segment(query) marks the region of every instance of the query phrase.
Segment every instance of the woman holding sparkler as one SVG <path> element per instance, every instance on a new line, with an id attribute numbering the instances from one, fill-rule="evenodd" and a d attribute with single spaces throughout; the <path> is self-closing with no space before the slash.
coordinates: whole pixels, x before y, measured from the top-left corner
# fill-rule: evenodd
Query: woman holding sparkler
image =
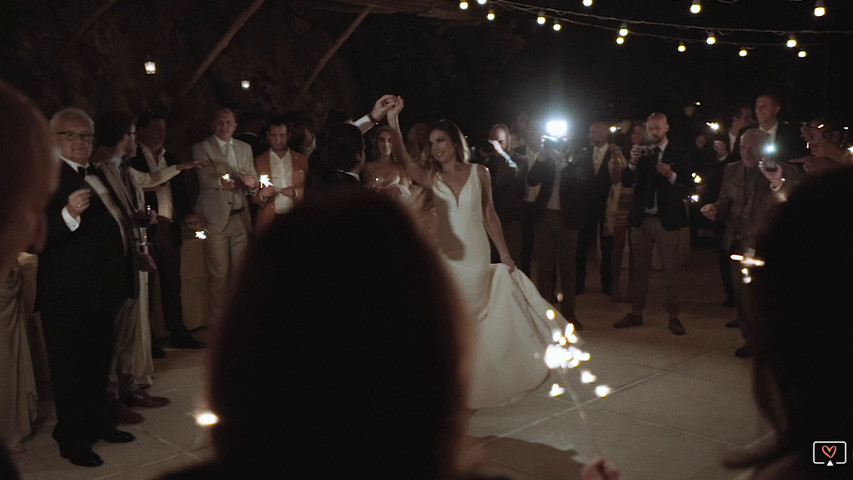
<path id="1" fill-rule="evenodd" d="M 513 402 L 540 386 L 548 378 L 549 370 L 541 358 L 554 328 L 563 329 L 567 323 L 540 295 L 530 280 L 517 269 L 509 254 L 492 200 L 490 177 L 485 166 L 468 163 L 470 150 L 458 126 L 447 120 L 441 120 L 432 126 L 429 133 L 430 154 L 434 169 L 422 168 L 406 151 L 399 128 L 399 114 L 403 107 L 403 98 L 397 97 L 396 105 L 387 113 L 388 122 L 395 128 L 394 152 L 402 157 L 412 181 L 433 191 L 437 222 L 437 245 L 449 268 L 466 307 L 469 319 L 478 330 L 472 389 L 468 404 L 469 408 L 493 407 Z M 500 254 L 502 264 L 490 265 L 489 237 Z"/>

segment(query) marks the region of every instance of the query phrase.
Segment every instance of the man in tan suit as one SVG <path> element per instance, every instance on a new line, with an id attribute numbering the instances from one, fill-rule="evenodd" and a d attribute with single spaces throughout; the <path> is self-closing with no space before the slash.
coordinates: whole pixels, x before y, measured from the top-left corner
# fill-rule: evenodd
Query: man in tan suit
<path id="1" fill-rule="evenodd" d="M 762 224 L 767 218 L 772 205 L 783 201 L 797 182 L 798 170 L 790 165 L 780 163 L 775 171 L 767 171 L 761 163 L 764 147 L 770 139 L 769 135 L 758 129 L 749 129 L 740 138 L 740 160 L 725 166 L 720 193 L 717 201 L 703 206 L 700 211 L 710 220 L 725 219 L 725 231 L 723 237 L 723 248 L 731 254 L 742 254 L 747 250 L 754 247 L 755 237 Z M 743 338 L 748 339 L 750 323 L 747 293 L 742 280 L 740 261 L 730 261 L 731 271 L 734 282 L 735 300 Z M 751 356 L 749 341 L 746 345 L 737 349 L 735 355 L 742 358 Z"/>
<path id="2" fill-rule="evenodd" d="M 208 166 L 198 169 L 199 193 L 194 210 L 207 234 L 204 246 L 204 255 L 208 276 L 208 292 L 210 304 L 210 316 L 215 323 L 220 317 L 223 300 L 228 276 L 237 266 L 248 243 L 250 230 L 249 197 L 257 193 L 258 181 L 250 146 L 246 143 L 233 138 L 237 125 L 234 113 L 225 107 L 215 113 L 212 125 L 215 134 L 194 145 L 192 150 L 193 160 L 207 160 Z"/>
<path id="3" fill-rule="evenodd" d="M 263 184 L 254 199 L 261 207 L 257 215 L 256 228 L 259 232 L 266 228 L 274 220 L 276 215 L 284 214 L 292 208 L 295 203 L 303 198 L 308 164 L 308 158 L 304 155 L 289 148 L 288 144 L 290 136 L 285 118 L 280 115 L 270 120 L 268 130 L 270 149 L 255 158 L 254 162 L 256 170 L 260 178 L 267 180 L 269 184 Z"/>

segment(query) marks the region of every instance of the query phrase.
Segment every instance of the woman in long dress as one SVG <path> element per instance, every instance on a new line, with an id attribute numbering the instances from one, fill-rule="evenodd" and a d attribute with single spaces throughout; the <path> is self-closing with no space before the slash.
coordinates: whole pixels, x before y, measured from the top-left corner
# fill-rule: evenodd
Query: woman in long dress
<path id="1" fill-rule="evenodd" d="M 492 201 L 490 177 L 485 166 L 468 163 L 470 149 L 458 127 L 448 120 L 441 120 L 430 128 L 429 137 L 430 156 L 435 165 L 433 169 L 423 168 L 406 153 L 399 127 L 399 113 L 403 107 L 403 100 L 398 97 L 397 105 L 388 112 L 388 121 L 395 129 L 394 150 L 405 162 L 410 178 L 416 183 L 432 190 L 437 219 L 437 245 L 448 266 L 471 320 L 478 327 L 472 386 L 469 398 L 469 408 L 493 407 L 513 402 L 540 386 L 548 377 L 549 371 L 543 360 L 545 348 L 555 328 L 564 329 L 567 323 L 538 293 L 534 285 L 515 265 L 510 257 Z M 490 264 L 490 237 L 500 254 L 501 264 Z M 554 313 L 554 321 L 548 320 L 549 311 Z"/>

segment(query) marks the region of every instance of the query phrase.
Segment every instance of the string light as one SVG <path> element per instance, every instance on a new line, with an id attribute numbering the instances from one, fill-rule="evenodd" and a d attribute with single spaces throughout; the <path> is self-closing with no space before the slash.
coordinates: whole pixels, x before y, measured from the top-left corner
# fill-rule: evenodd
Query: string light
<path id="1" fill-rule="evenodd" d="M 748 51 L 745 47 L 741 47 L 738 53 L 739 56 L 741 57 L 745 57 L 748 55 Z"/>
<path id="2" fill-rule="evenodd" d="M 824 0 L 816 0 L 816 1 L 813 13 L 815 17 L 823 17 L 826 13 L 826 9 L 824 4 Z"/>
<path id="3" fill-rule="evenodd" d="M 145 74 L 150 75 L 156 74 L 156 63 L 149 58 L 144 64 Z"/>
<path id="4" fill-rule="evenodd" d="M 487 0 L 477 0 L 477 3 L 480 5 L 485 5 L 487 2 Z"/>
<path id="5" fill-rule="evenodd" d="M 493 9 L 490 9 L 486 16 L 487 20 L 492 21 L 495 19 L 495 14 Z"/>
<path id="6" fill-rule="evenodd" d="M 616 42 L 619 46 L 620 45 L 624 44 L 625 40 L 625 37 L 623 36 L 619 36 L 616 38 Z"/>
<path id="7" fill-rule="evenodd" d="M 700 0 L 693 0 L 693 1 L 690 7 L 690 12 L 693 14 L 697 14 L 701 12 L 701 5 Z"/>
<path id="8" fill-rule="evenodd" d="M 251 84 L 249 80 L 248 79 L 244 79 L 242 80 L 241 81 L 241 86 L 242 90 L 249 90 L 251 86 Z"/>
<path id="9" fill-rule="evenodd" d="M 544 25 L 546 22 L 546 18 L 543 11 L 542 13 L 541 10 L 537 18 L 537 23 L 540 25 Z"/>
<path id="10" fill-rule="evenodd" d="M 593 0 L 583 0 L 583 2 L 582 2 L 585 7 L 591 7 L 593 3 Z"/>
<path id="11" fill-rule="evenodd" d="M 807 51 L 803 49 L 799 51 L 797 55 L 800 58 L 805 58 L 807 55 Z"/>
<path id="12" fill-rule="evenodd" d="M 785 45 L 789 48 L 795 48 L 798 44 L 797 40 L 796 39 L 793 34 L 788 37 L 788 39 Z"/>
<path id="13" fill-rule="evenodd" d="M 683 43 L 685 42 L 680 42 L 677 48 L 677 51 L 680 53 L 684 53 L 686 50 L 686 45 Z"/>
<path id="14" fill-rule="evenodd" d="M 467 10 L 469 6 L 468 2 L 464 0 L 461 0 L 459 4 L 459 8 L 462 10 Z"/>
<path id="15" fill-rule="evenodd" d="M 559 32 L 561 29 L 561 24 L 557 21 L 555 21 L 552 27 L 554 31 L 555 31 Z"/>
<path id="16" fill-rule="evenodd" d="M 630 33 L 628 29 L 627 24 L 626 22 L 623 22 L 618 32 L 620 37 L 624 37 L 628 35 Z"/>
<path id="17" fill-rule="evenodd" d="M 713 31 L 708 31 L 707 35 L 706 42 L 709 45 L 714 45 L 716 42 L 716 38 Z"/>

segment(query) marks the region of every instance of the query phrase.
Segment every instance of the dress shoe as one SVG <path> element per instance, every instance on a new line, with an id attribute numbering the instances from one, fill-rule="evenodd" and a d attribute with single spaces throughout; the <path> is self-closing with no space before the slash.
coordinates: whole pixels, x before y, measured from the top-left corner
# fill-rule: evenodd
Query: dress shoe
<path id="1" fill-rule="evenodd" d="M 750 358 L 752 355 L 751 349 L 747 346 L 745 345 L 735 350 L 735 356 L 738 358 Z"/>
<path id="2" fill-rule="evenodd" d="M 643 324 L 643 319 L 642 315 L 636 315 L 629 313 L 622 319 L 614 323 L 613 326 L 615 328 L 625 328 L 634 326 L 638 326 Z"/>
<path id="3" fill-rule="evenodd" d="M 182 332 L 180 333 L 173 333 L 171 336 L 171 345 L 173 348 L 186 349 L 199 349 L 207 347 L 205 343 L 195 339 L 189 332 Z"/>
<path id="4" fill-rule="evenodd" d="M 112 428 L 105 431 L 100 435 L 100 439 L 109 443 L 128 443 L 134 441 L 135 437 L 132 433 L 118 430 L 114 428 Z"/>
<path id="5" fill-rule="evenodd" d="M 60 454 L 62 458 L 67 458 L 73 465 L 88 467 L 95 467 L 104 464 L 103 459 L 88 448 L 67 449 L 60 447 Z"/>
<path id="6" fill-rule="evenodd" d="M 729 321 L 725 323 L 725 327 L 728 328 L 739 328 L 740 324 L 740 322 L 738 318 Z"/>
<path id="7" fill-rule="evenodd" d="M 726 308 L 733 308 L 736 306 L 734 297 L 730 296 L 727 296 L 724 301 L 723 303 L 723 307 Z"/>
<path id="8" fill-rule="evenodd" d="M 669 323 L 668 327 L 671 332 L 675 335 L 684 335 L 686 332 L 684 327 L 678 318 L 674 317 L 669 318 Z"/>
<path id="9" fill-rule="evenodd" d="M 145 420 L 144 416 L 132 410 L 122 401 L 115 397 L 110 403 L 108 412 L 110 421 L 115 424 L 137 424 L 142 422 Z"/>
<path id="10" fill-rule="evenodd" d="M 121 400 L 129 406 L 134 407 L 156 408 L 165 406 L 171 402 L 168 398 L 164 397 L 151 396 L 143 389 L 138 389 L 131 394 L 122 395 Z"/>
<path id="11" fill-rule="evenodd" d="M 161 347 L 157 345 L 152 343 L 151 348 L 151 353 L 152 357 L 157 359 L 161 359 L 166 357 L 166 351 Z"/>

